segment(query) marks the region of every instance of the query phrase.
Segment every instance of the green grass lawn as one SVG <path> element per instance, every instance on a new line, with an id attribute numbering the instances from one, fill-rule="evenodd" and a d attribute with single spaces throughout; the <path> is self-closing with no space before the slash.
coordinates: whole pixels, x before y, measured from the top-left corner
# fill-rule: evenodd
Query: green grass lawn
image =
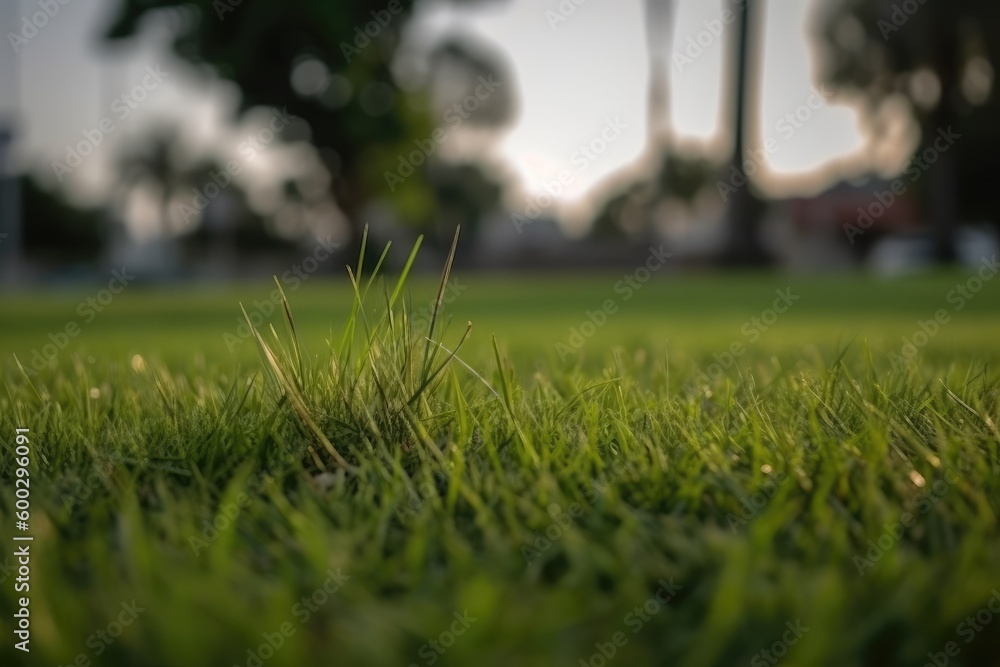
<path id="1" fill-rule="evenodd" d="M 87 321 L 98 290 L 18 296 L 1 301 L 0 493 L 0 623 L 3 665 L 474 665 L 478 666 L 681 665 L 995 665 L 1000 651 L 1000 393 L 1000 281 L 971 294 L 966 273 L 883 281 L 861 277 L 659 275 L 639 289 L 615 289 L 621 275 L 562 277 L 454 276 L 434 338 L 453 350 L 472 321 L 471 335 L 451 364 L 441 349 L 431 361 L 425 339 L 437 281 L 417 279 L 385 316 L 395 282 L 371 288 L 349 346 L 342 343 L 354 300 L 348 283 L 312 279 L 289 296 L 299 354 L 278 307 L 260 333 L 274 359 L 264 358 L 239 309 L 271 299 L 272 283 L 156 290 L 132 285 Z M 16 651 L 15 482 L 17 427 L 30 428 L 31 654 Z"/>

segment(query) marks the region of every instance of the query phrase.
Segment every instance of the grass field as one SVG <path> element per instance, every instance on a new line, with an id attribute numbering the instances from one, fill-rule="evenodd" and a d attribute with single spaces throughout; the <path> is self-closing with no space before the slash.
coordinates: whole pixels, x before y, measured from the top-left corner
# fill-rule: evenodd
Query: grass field
<path id="1" fill-rule="evenodd" d="M 289 294 L 298 349 L 266 283 L 214 289 L 128 287 L 88 321 L 93 291 L 11 297 L 2 301 L 0 427 L 1 628 L 3 665 L 593 665 L 996 665 L 1000 651 L 1000 393 L 1000 285 L 956 273 L 884 281 L 861 277 L 658 275 L 638 289 L 620 289 L 621 274 L 562 277 L 453 277 L 434 338 L 453 350 L 472 321 L 472 334 L 455 359 L 435 375 L 449 355 L 425 343 L 437 281 L 419 279 L 386 311 L 396 283 L 373 286 L 357 318 L 349 283 L 312 280 Z M 30 428 L 31 654 L 13 649 L 15 504 L 16 428 Z M 239 309 L 267 312 L 279 338 L 259 327 L 273 360 L 264 358 Z"/>

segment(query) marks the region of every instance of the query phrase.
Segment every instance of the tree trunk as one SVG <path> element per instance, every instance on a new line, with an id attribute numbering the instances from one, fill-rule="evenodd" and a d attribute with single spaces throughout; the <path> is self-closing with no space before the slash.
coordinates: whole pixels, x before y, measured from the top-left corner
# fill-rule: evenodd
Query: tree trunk
<path id="1" fill-rule="evenodd" d="M 763 210 L 761 203 L 750 190 L 750 185 L 743 166 L 746 149 L 746 131 L 748 123 L 747 104 L 749 81 L 750 33 L 753 23 L 756 0 L 747 0 L 744 9 L 738 13 L 737 33 L 734 52 L 735 82 L 735 105 L 733 121 L 734 150 L 730 172 L 735 182 L 743 183 L 729 198 L 726 219 L 727 244 L 723 256 L 723 263 L 741 265 L 761 265 L 769 263 L 770 259 L 760 243 L 758 232 Z"/>
<path id="2" fill-rule="evenodd" d="M 959 26 L 944 26 L 936 35 L 933 48 L 937 51 L 937 60 L 940 64 L 940 83 L 941 97 L 937 106 L 929 116 L 921 145 L 923 150 L 931 150 L 937 153 L 936 161 L 930 170 L 928 205 L 934 246 L 934 259 L 938 264 L 949 265 L 958 261 L 955 234 L 958 225 L 959 211 L 957 188 L 957 167 L 959 146 L 951 146 L 942 152 L 932 148 L 941 130 L 947 131 L 958 122 L 955 106 L 956 97 L 959 93 L 959 44 L 955 32 Z"/>

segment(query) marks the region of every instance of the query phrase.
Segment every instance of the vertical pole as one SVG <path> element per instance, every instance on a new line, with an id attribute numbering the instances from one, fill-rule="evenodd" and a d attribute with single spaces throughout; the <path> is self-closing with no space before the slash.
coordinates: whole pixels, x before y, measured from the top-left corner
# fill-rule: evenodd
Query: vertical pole
<path id="1" fill-rule="evenodd" d="M 724 254 L 724 260 L 729 263 L 743 265 L 762 264 L 767 261 L 767 256 L 760 244 L 758 231 L 760 212 L 758 203 L 750 190 L 749 180 L 743 166 L 746 149 L 746 132 L 748 123 L 747 100 L 750 83 L 749 70 L 751 24 L 755 17 L 753 13 L 757 0 L 745 0 L 742 10 L 738 11 L 737 33 L 734 54 L 734 115 L 732 119 L 734 142 L 731 173 L 742 185 L 730 196 L 726 213 L 727 245 Z"/>

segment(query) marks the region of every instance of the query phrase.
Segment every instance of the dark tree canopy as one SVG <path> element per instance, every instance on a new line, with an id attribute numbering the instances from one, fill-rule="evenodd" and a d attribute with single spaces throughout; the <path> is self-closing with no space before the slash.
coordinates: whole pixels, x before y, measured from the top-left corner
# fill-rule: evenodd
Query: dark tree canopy
<path id="1" fill-rule="evenodd" d="M 932 147 L 940 130 L 950 128 L 962 137 L 940 159 L 922 185 L 938 246 L 939 258 L 946 259 L 953 255 L 952 238 L 956 223 L 961 220 L 998 219 L 995 196 L 989 183 L 1000 144 L 1000 104 L 994 80 L 1000 61 L 1000 5 L 992 0 L 906 1 L 838 0 L 823 9 L 819 23 L 823 79 L 845 92 L 860 93 L 867 102 L 874 133 L 882 133 L 890 120 L 882 111 L 887 102 L 901 100 L 921 129 L 920 154 Z"/>
<path id="2" fill-rule="evenodd" d="M 412 153 L 418 141 L 430 139 L 443 122 L 432 117 L 425 95 L 426 81 L 409 81 L 416 85 L 399 85 L 400 72 L 392 72 L 402 32 L 412 13 L 413 0 L 356 0 L 348 3 L 319 0 L 287 0 L 279 3 L 230 0 L 126 0 L 106 35 L 111 40 L 127 38 L 140 32 L 144 20 L 156 11 L 174 12 L 177 29 L 173 48 L 179 56 L 191 63 L 210 67 L 218 76 L 236 82 L 242 93 L 242 111 L 261 105 L 283 108 L 307 124 L 309 140 L 318 149 L 333 177 L 330 190 L 356 231 L 364 222 L 358 219 L 362 206 L 376 196 L 391 200 L 404 223 L 423 225 L 435 214 L 435 198 L 427 196 L 429 186 L 424 169 L 418 168 L 399 182 L 387 183 L 386 172 L 398 173 L 400 156 Z M 480 69 L 488 69 L 488 62 L 471 57 Z M 504 119 L 502 112 L 490 122 Z"/>

